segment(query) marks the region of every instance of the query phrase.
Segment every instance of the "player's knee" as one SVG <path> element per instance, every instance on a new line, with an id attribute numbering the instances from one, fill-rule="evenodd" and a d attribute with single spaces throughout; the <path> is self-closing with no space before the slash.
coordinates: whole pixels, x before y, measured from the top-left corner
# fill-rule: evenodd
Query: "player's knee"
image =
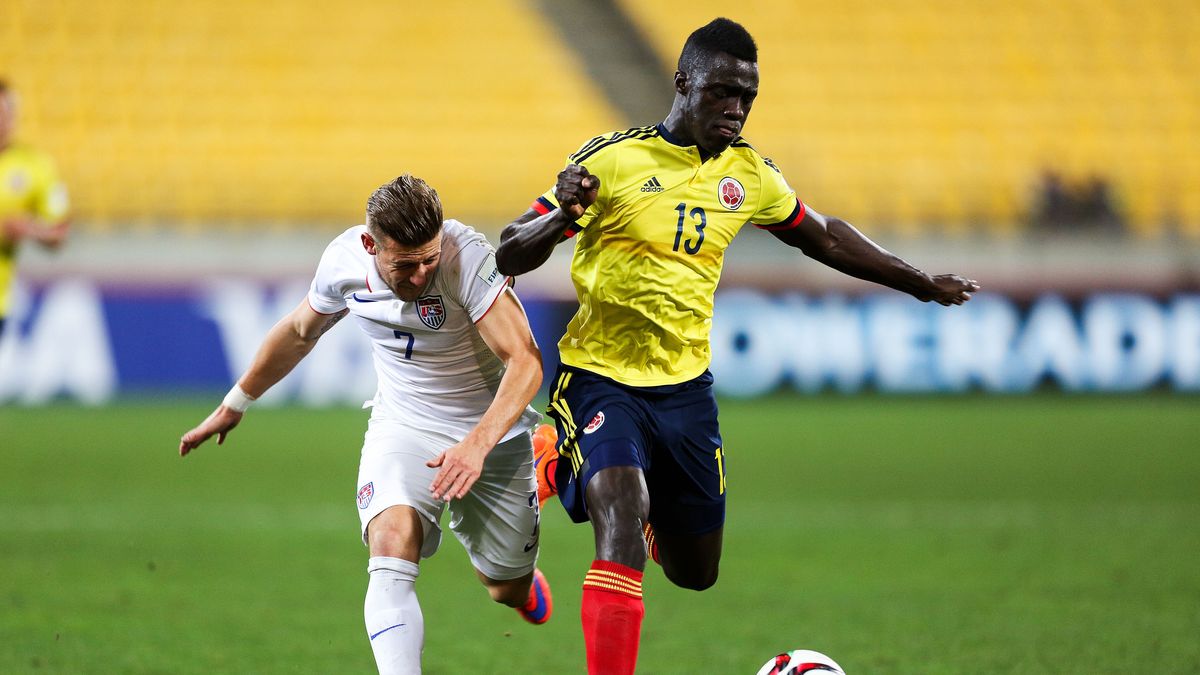
<path id="1" fill-rule="evenodd" d="M 368 527 L 368 544 L 372 556 L 384 556 L 400 558 L 408 560 L 417 560 L 420 552 L 423 530 L 419 517 L 410 507 L 391 507 L 371 520 Z"/>

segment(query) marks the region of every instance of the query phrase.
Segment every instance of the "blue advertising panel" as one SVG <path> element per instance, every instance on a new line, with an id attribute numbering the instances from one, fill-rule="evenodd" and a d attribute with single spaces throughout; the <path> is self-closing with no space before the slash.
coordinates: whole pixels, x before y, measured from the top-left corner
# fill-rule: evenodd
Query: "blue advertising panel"
<path id="1" fill-rule="evenodd" d="M 782 294 L 736 289 L 719 293 L 712 333 L 714 373 L 720 395 L 750 397 L 780 390 L 858 392 L 1023 392 L 1046 386 L 1069 391 L 1123 392 L 1159 388 L 1200 391 L 1200 295 L 1184 294 L 1164 298 L 1128 293 L 1098 293 L 1075 303 L 1049 293 L 1021 303 L 1002 295 L 980 294 L 966 306 L 946 308 L 890 292 L 863 296 Z M 42 286 L 18 288 L 8 326 L 0 341 L 0 403 L 37 404 L 62 398 L 97 405 L 121 395 L 206 393 L 224 391 L 249 363 L 267 330 L 306 296 L 307 281 L 230 280 L 155 288 L 109 286 L 83 279 L 66 279 Z M 375 379 L 366 339 L 348 323 L 328 333 L 301 366 L 264 397 L 264 403 L 298 402 L 307 405 L 358 405 L 373 395 Z M 573 303 L 525 297 L 524 302 L 548 367 L 553 367 L 557 339 L 574 309 Z"/>

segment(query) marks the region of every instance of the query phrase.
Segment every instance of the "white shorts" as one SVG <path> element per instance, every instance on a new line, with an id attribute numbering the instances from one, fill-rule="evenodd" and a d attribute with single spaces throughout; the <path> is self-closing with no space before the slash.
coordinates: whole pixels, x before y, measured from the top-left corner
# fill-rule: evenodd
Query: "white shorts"
<path id="1" fill-rule="evenodd" d="M 539 535 L 539 512 L 530 433 L 523 433 L 496 446 L 487 457 L 480 477 L 465 497 L 449 501 L 451 529 L 465 548 L 475 568 L 491 579 L 504 580 L 521 577 L 533 571 L 537 559 Z M 441 538 L 440 518 L 448 503 L 433 497 L 430 486 L 438 470 L 425 464 L 458 441 L 436 432 L 416 429 L 395 420 L 372 418 L 365 436 L 358 478 L 358 506 L 364 545 L 367 541 L 367 526 L 374 517 L 392 505 L 412 506 L 421 516 L 425 532 L 420 556 L 427 559 L 437 551 Z"/>

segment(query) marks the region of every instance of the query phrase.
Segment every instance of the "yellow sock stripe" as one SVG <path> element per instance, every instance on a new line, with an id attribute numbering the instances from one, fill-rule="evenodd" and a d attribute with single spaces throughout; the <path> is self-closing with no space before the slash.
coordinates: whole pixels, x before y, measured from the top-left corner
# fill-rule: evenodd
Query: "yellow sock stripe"
<path id="1" fill-rule="evenodd" d="M 641 581 L 620 573 L 609 570 L 599 569 L 589 569 L 586 576 L 593 579 L 606 578 L 608 581 L 612 582 L 625 584 L 640 592 L 642 585 Z"/>
<path id="2" fill-rule="evenodd" d="M 644 598 L 641 590 L 632 590 L 626 587 L 601 581 L 589 580 L 584 581 L 583 588 L 593 588 L 623 594 L 638 599 Z"/>
<path id="3" fill-rule="evenodd" d="M 605 573 L 600 570 L 590 570 L 586 576 L 583 584 L 584 588 L 591 587 L 621 593 L 637 598 L 643 597 L 642 584 L 626 577 L 610 573 Z"/>

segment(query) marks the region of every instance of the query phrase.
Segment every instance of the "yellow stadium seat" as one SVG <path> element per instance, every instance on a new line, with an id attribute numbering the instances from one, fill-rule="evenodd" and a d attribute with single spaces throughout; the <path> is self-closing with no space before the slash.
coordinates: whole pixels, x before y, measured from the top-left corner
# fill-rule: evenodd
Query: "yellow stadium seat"
<path id="1" fill-rule="evenodd" d="M 424 177 L 440 191 L 449 215 L 494 225 L 518 214 L 553 181 L 567 154 L 596 132 L 622 127 L 619 117 L 587 79 L 582 64 L 538 13 L 519 0 L 447 0 L 415 7 L 375 0 L 347 0 L 331 5 L 266 0 L 146 3 L 139 0 L 30 2 L 17 0 L 0 21 L 0 75 L 9 79 L 25 101 L 23 137 L 56 156 L 71 190 L 78 220 L 99 228 L 170 221 L 195 229 L 220 224 L 277 222 L 347 224 L 360 221 L 366 198 L 375 187 L 405 171 Z"/>
<path id="2" fill-rule="evenodd" d="M 760 46 L 761 95 L 746 130 L 752 143 L 783 166 L 802 195 L 836 214 L 882 220 L 872 226 L 909 231 L 931 225 L 961 233 L 967 220 L 1001 234 L 1013 232 L 1027 220 L 1039 174 L 1050 167 L 1081 181 L 1097 174 L 1111 179 L 1134 232 L 1154 236 L 1170 217 L 1194 224 L 1200 183 L 1185 163 L 1200 155 L 1200 6 L 1186 0 L 1079 0 L 990 3 L 929 0 L 882 3 L 858 0 L 836 2 L 747 0 L 734 6 L 713 0 L 680 3 L 619 0 L 655 45 L 664 63 L 673 65 L 688 32 L 717 16 L 728 16 L 746 25 Z M 1190 175 L 1194 180 L 1160 180 Z"/>

